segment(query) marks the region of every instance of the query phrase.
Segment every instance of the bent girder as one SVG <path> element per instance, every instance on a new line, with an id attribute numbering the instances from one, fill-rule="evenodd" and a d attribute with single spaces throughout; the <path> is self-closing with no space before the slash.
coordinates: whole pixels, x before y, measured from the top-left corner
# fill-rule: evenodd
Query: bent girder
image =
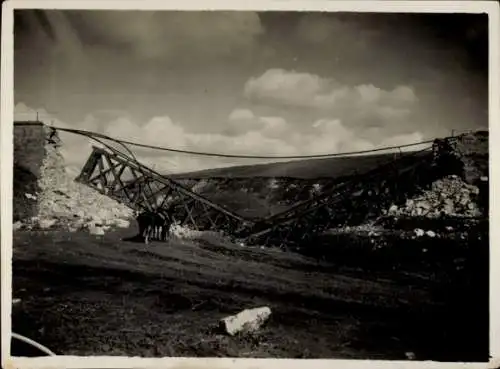
<path id="1" fill-rule="evenodd" d="M 92 152 L 76 181 L 84 184 L 111 198 L 135 210 L 142 211 L 154 211 L 173 216 L 173 221 L 181 225 L 186 225 L 196 230 L 205 230 L 222 231 L 229 233 L 249 221 L 237 214 L 193 192 L 176 181 L 161 175 L 150 168 L 132 159 L 118 151 L 94 147 Z"/>

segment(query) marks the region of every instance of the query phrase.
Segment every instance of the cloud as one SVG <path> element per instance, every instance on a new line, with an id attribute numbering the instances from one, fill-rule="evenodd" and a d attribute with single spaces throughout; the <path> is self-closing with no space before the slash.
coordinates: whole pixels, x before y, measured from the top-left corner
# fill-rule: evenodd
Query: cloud
<path id="1" fill-rule="evenodd" d="M 362 47 L 377 39 L 381 35 L 380 26 L 371 28 L 368 21 L 361 22 L 361 19 L 355 16 L 340 15 L 332 13 L 309 13 L 300 18 L 300 20 L 295 30 L 294 36 L 300 41 L 309 45 L 322 46 L 327 46 L 333 49 L 343 47 L 340 51 L 345 52 L 349 49 L 357 49 Z"/>
<path id="2" fill-rule="evenodd" d="M 393 135 L 406 133 L 414 129 L 416 108 L 419 101 L 413 89 L 409 86 L 399 86 L 386 90 L 370 84 L 363 84 L 351 86 L 343 84 L 331 78 L 323 78 L 315 74 L 279 69 L 270 69 L 259 76 L 249 78 L 244 87 L 244 95 L 251 104 L 269 106 L 284 110 L 292 109 L 301 109 L 308 114 L 340 120 L 343 124 L 353 130 L 361 131 L 370 127 L 385 127 L 384 135 Z"/>
<path id="3" fill-rule="evenodd" d="M 386 105 L 395 104 L 410 104 L 417 101 L 416 95 L 410 87 L 404 86 L 399 86 L 389 91 L 378 88 L 372 85 L 360 85 L 352 87 L 340 84 L 333 79 L 325 78 L 312 74 L 280 69 L 270 69 L 258 77 L 252 77 L 245 83 L 244 94 L 248 99 L 258 102 L 267 102 L 279 104 L 331 110 L 347 103 L 354 106 L 376 104 Z"/>
<path id="4" fill-rule="evenodd" d="M 253 47 L 255 38 L 263 32 L 258 15 L 253 12 L 212 12 L 170 11 L 166 12 L 146 11 L 88 11 L 73 15 L 77 16 L 86 32 L 92 34 L 102 45 L 120 45 L 140 58 L 147 59 L 170 58 L 177 59 L 181 58 L 191 62 L 203 62 L 203 60 L 193 59 L 196 55 L 204 58 L 244 56 L 240 53 L 247 52 Z"/>
<path id="5" fill-rule="evenodd" d="M 289 126 L 285 119 L 281 117 L 261 117 L 259 118 L 263 125 L 262 130 L 262 134 L 267 137 L 274 138 L 285 137 L 288 132 Z"/>
<path id="6" fill-rule="evenodd" d="M 137 142 L 151 145 L 185 150 L 243 155 L 276 156 L 312 155 L 370 149 L 377 147 L 404 144 L 421 140 L 423 135 L 417 131 L 392 137 L 385 135 L 383 130 L 374 129 L 368 137 L 360 136 L 357 131 L 344 124 L 340 119 L 322 119 L 311 122 L 309 131 L 305 133 L 297 130 L 282 117 L 276 116 L 259 116 L 247 109 L 236 109 L 228 115 L 228 127 L 238 126 L 238 131 L 215 133 L 195 133 L 187 131 L 181 123 L 173 120 L 168 116 L 158 116 L 142 125 L 125 116 L 106 121 L 102 115 L 88 115 L 83 121 L 70 125 L 52 116 L 42 109 L 32 109 L 20 102 L 15 108 L 15 120 L 26 119 L 26 115 L 36 116 L 37 110 L 41 120 L 62 128 L 76 128 L 104 134 L 114 138 Z M 138 160 L 158 171 L 166 174 L 192 171 L 225 166 L 271 162 L 277 160 L 257 160 L 199 157 L 130 146 Z M 73 174 L 78 172 L 84 164 L 90 153 L 93 145 L 100 146 L 88 138 L 69 133 L 61 132 L 62 146 L 61 151 L 69 171 Z M 111 144 L 121 151 L 125 150 L 119 146 Z"/>
<path id="7" fill-rule="evenodd" d="M 235 122 L 245 120 L 252 120 L 256 117 L 255 116 L 251 110 L 247 109 L 234 109 L 229 115 L 228 120 L 231 122 Z"/>
<path id="8" fill-rule="evenodd" d="M 283 117 L 269 116 L 256 116 L 251 110 L 238 108 L 234 110 L 229 114 L 228 121 L 228 127 L 224 132 L 229 135 L 239 135 L 246 132 L 257 131 L 265 137 L 270 138 L 279 138 L 279 137 L 287 134 L 287 129 L 289 125 Z"/>

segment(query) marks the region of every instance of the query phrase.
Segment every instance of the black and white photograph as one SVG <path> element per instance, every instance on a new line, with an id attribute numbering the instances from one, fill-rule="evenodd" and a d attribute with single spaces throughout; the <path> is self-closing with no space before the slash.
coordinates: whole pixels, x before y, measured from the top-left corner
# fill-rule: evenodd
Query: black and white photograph
<path id="1" fill-rule="evenodd" d="M 12 246 L 11 357 L 77 356 L 82 357 L 327 359 L 487 363 L 490 359 L 490 110 L 489 13 L 443 13 L 281 10 L 56 9 L 14 9 L 13 38 L 13 160 L 12 185 L 12 230 Z"/>

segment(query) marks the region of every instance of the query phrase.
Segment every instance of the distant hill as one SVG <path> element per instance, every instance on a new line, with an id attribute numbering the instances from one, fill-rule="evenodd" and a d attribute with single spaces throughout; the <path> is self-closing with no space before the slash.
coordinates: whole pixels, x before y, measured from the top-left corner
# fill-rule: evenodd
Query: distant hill
<path id="1" fill-rule="evenodd" d="M 237 166 L 204 170 L 200 171 L 167 175 L 173 179 L 196 179 L 219 178 L 253 178 L 257 177 L 272 178 L 278 178 L 283 177 L 301 179 L 328 178 L 335 178 L 348 176 L 358 173 L 363 173 L 377 166 L 394 160 L 395 154 L 363 155 L 317 159 L 295 160 L 294 161 L 264 164 Z"/>

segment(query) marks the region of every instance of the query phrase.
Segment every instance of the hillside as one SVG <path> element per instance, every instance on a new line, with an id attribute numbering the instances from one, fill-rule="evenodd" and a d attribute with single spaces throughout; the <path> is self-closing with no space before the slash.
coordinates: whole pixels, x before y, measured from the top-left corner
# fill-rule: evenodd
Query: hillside
<path id="1" fill-rule="evenodd" d="M 321 159 L 308 159 L 252 165 L 245 165 L 222 168 L 210 169 L 200 171 L 168 175 L 171 179 L 182 179 L 186 178 L 193 179 L 220 178 L 285 178 L 306 179 L 329 178 L 335 178 L 347 176 L 357 173 L 362 173 L 374 167 L 388 162 L 394 159 L 395 154 L 378 154 L 374 155 L 360 155 L 345 157 L 337 157 Z"/>
<path id="2" fill-rule="evenodd" d="M 20 300 L 13 308 L 13 330 L 47 346 L 60 355 L 121 355 L 155 357 L 164 356 L 284 358 L 406 359 L 456 361 L 486 361 L 488 357 L 488 187 L 488 138 L 464 143 L 449 155 L 431 157 L 431 153 L 414 158 L 420 169 L 400 174 L 400 185 L 390 189 L 383 200 L 379 193 L 370 198 L 352 199 L 365 205 L 400 200 L 397 206 L 391 206 L 388 222 L 330 229 L 300 248 L 251 246 L 234 242 L 211 232 L 175 234 L 166 242 L 153 242 L 149 245 L 122 241 L 137 232 L 135 223 L 128 229 L 113 229 L 97 236 L 82 231 L 32 230 L 14 232 L 13 275 L 13 297 Z M 212 171 L 218 178 L 203 178 L 198 172 L 179 180 L 214 201 L 249 216 L 262 217 L 324 192 L 334 183 L 348 179 L 356 171 L 376 168 L 379 157 L 317 160 L 296 165 L 295 178 L 277 177 L 279 166 L 260 166 Z M 256 306 L 268 306 L 272 311 L 270 322 L 254 335 L 233 337 L 218 333 L 213 328 L 222 317 Z M 88 193 L 59 181 L 48 181 L 57 192 L 62 183 L 68 196 L 58 198 L 58 205 L 72 204 L 79 193 L 89 201 L 89 209 L 108 209 L 90 188 Z M 379 184 L 364 177 L 348 185 L 363 189 L 385 189 L 392 181 L 382 176 Z M 26 349 L 13 343 L 13 355 L 26 355 Z M 235 173 L 259 173 L 260 177 L 234 177 Z M 418 193 L 407 192 L 417 184 L 427 185 Z M 316 173 L 330 173 L 330 177 L 313 178 Z M 431 173 L 425 169 L 434 162 L 438 164 Z M 61 164 L 54 157 L 53 168 Z"/>
<path id="3" fill-rule="evenodd" d="M 298 161 L 250 166 L 243 166 L 194 172 L 170 177 L 182 183 L 203 196 L 245 217 L 252 219 L 270 216 L 285 210 L 297 202 L 309 200 L 338 184 L 352 179 L 356 176 L 361 176 L 374 169 L 394 161 L 395 157 L 392 153 L 382 155 L 369 155 Z M 406 153 L 409 162 L 405 163 L 431 162 L 432 152 L 428 151 L 417 153 Z"/>

